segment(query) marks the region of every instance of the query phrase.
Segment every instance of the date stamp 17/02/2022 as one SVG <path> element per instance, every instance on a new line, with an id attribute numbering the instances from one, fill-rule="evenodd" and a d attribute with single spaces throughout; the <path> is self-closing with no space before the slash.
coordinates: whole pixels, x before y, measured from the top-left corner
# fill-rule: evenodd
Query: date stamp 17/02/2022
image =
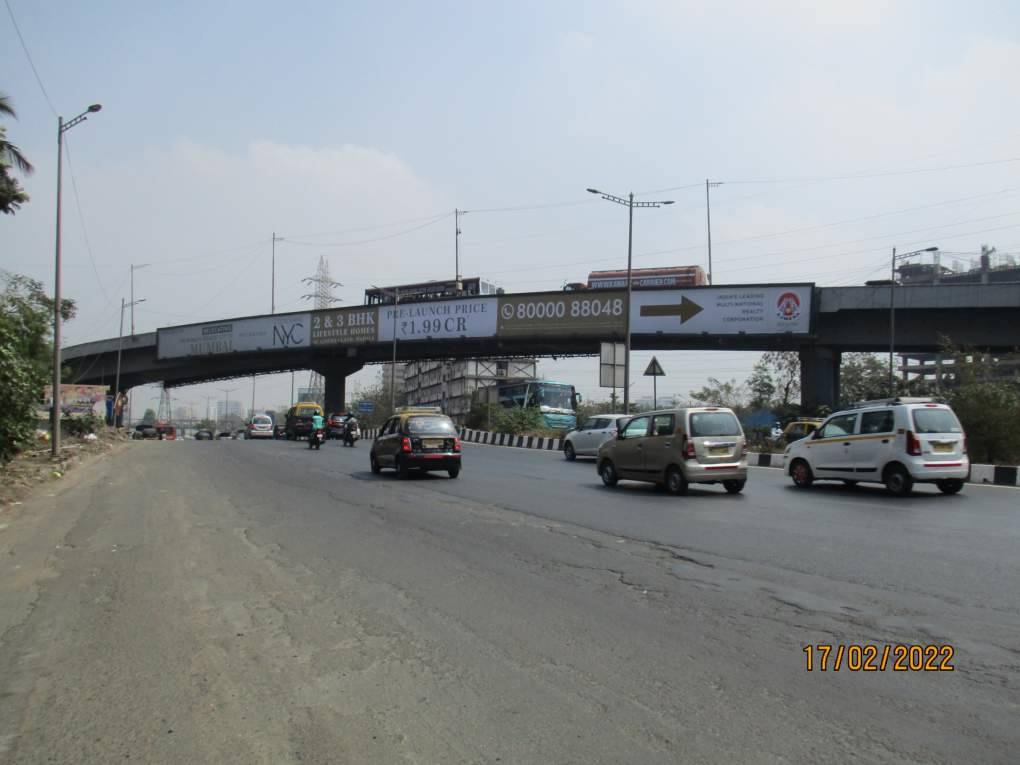
<path id="1" fill-rule="evenodd" d="M 837 671 L 864 672 L 893 670 L 899 672 L 911 672 L 954 671 L 953 659 L 955 654 L 954 646 L 947 644 L 884 644 L 809 644 L 804 646 L 807 671 Z"/>

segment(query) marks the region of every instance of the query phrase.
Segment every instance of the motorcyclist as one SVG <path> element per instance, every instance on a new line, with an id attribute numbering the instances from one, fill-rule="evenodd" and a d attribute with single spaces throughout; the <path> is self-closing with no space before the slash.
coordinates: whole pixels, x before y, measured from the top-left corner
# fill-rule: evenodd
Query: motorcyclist
<path id="1" fill-rule="evenodd" d="M 312 416 L 312 430 L 309 437 L 309 444 L 310 448 L 315 448 L 318 434 L 324 430 L 324 419 L 321 414 L 317 413 Z"/>
<path id="2" fill-rule="evenodd" d="M 345 443 L 352 445 L 354 444 L 355 434 L 359 432 L 359 424 L 353 412 L 349 411 L 345 414 L 344 429 L 344 435 Z"/>

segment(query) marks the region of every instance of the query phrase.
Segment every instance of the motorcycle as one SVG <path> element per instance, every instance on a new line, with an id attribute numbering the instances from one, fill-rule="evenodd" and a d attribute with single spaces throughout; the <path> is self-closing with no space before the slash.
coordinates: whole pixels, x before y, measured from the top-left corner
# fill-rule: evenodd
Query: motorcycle
<path id="1" fill-rule="evenodd" d="M 325 440 L 324 431 L 324 429 L 315 429 L 309 436 L 309 449 L 319 449 L 324 441 Z"/>
<path id="2" fill-rule="evenodd" d="M 343 442 L 345 446 L 353 447 L 355 443 L 360 437 L 360 428 L 356 422 L 348 422 L 344 425 L 343 434 Z"/>

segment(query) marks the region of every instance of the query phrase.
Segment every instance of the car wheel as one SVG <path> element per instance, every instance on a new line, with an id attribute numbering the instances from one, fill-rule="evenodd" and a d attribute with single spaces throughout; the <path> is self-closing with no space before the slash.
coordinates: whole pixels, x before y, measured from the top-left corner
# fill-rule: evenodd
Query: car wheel
<path id="1" fill-rule="evenodd" d="M 746 483 L 746 480 L 723 480 L 723 486 L 727 493 L 732 494 L 739 494 L 743 489 Z"/>
<path id="2" fill-rule="evenodd" d="M 375 455 L 373 453 L 370 457 L 370 464 L 372 473 L 377 474 L 381 473 L 381 468 Z"/>
<path id="3" fill-rule="evenodd" d="M 913 484 L 913 480 L 908 471 L 900 465 L 889 465 L 884 474 L 884 483 L 887 491 L 894 496 L 903 497 L 910 495 L 912 491 Z"/>
<path id="4" fill-rule="evenodd" d="M 450 478 L 455 480 L 459 476 L 461 468 L 457 467 L 458 468 L 452 468 L 447 471 Z"/>
<path id="5" fill-rule="evenodd" d="M 401 479 L 406 479 L 409 475 L 409 467 L 403 459 L 398 458 L 396 462 L 396 469 L 397 477 Z"/>
<path id="6" fill-rule="evenodd" d="M 964 485 L 964 481 L 959 479 L 946 479 L 942 480 L 936 481 L 937 488 L 943 493 L 949 495 L 955 494 L 961 491 Z"/>
<path id="7" fill-rule="evenodd" d="M 602 462 L 599 467 L 599 473 L 605 486 L 610 487 L 616 486 L 618 479 L 617 472 L 612 461 L 607 459 Z"/>
<path id="8" fill-rule="evenodd" d="M 576 458 L 576 453 L 572 443 L 568 441 L 565 444 L 563 448 L 564 456 L 567 461 L 574 461 Z"/>
<path id="9" fill-rule="evenodd" d="M 665 487 L 672 495 L 684 495 L 687 493 L 689 484 L 679 467 L 674 465 L 669 467 L 666 473 L 665 480 Z"/>
<path id="10" fill-rule="evenodd" d="M 814 478 L 810 467 L 806 461 L 798 459 L 791 465 L 790 474 L 795 485 L 799 488 L 808 488 L 813 484 Z"/>

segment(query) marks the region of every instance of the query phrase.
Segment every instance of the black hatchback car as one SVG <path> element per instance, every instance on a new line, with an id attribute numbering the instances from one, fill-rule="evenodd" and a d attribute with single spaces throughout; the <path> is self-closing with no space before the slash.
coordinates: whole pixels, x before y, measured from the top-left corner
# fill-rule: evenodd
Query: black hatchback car
<path id="1" fill-rule="evenodd" d="M 370 460 L 372 473 L 380 473 L 383 467 L 395 469 L 399 478 L 406 478 L 411 470 L 428 471 L 446 471 L 451 478 L 456 478 L 462 469 L 461 445 L 457 429 L 452 420 L 437 408 L 404 408 L 392 417 L 383 425 L 370 450 Z"/>

